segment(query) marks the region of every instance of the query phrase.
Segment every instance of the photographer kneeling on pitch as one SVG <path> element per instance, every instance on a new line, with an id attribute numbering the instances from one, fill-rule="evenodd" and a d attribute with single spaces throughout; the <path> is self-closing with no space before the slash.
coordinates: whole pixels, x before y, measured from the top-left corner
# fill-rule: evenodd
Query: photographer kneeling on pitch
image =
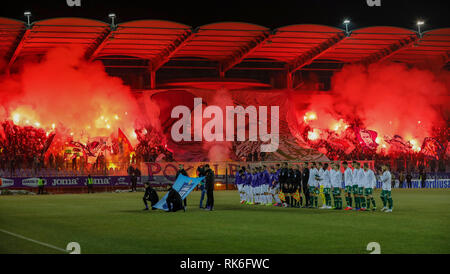
<path id="1" fill-rule="evenodd" d="M 153 206 L 159 201 L 159 198 L 156 191 L 151 187 L 149 182 L 146 182 L 145 185 L 145 193 L 143 199 L 144 205 L 145 203 L 145 209 L 143 210 L 147 210 L 149 209 L 148 206 L 147 201 L 150 201 L 152 207 L 152 211 L 153 210 L 157 209 Z"/>

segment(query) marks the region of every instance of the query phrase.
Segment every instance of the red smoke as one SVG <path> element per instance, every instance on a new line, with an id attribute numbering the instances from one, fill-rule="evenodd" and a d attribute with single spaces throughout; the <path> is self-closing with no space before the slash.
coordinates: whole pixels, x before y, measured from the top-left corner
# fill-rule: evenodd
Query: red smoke
<path id="1" fill-rule="evenodd" d="M 309 97 L 306 109 L 302 106 L 297 107 L 297 119 L 298 123 L 304 123 L 305 112 L 311 111 L 316 113 L 318 119 L 306 121 L 313 128 L 333 130 L 340 134 L 346 125 L 355 125 L 377 131 L 380 144 L 384 145 L 383 137 L 388 136 L 401 135 L 405 141 L 410 141 L 415 148 L 420 147 L 424 138 L 432 135 L 432 126 L 448 127 L 448 110 L 450 106 L 449 91 L 450 75 L 446 72 L 436 74 L 430 71 L 414 68 L 410 68 L 402 64 L 374 64 L 367 67 L 353 65 L 344 67 L 341 71 L 336 73 L 332 78 L 332 91 L 328 93 L 315 93 Z"/>
<path id="2" fill-rule="evenodd" d="M 48 52 L 42 61 L 25 63 L 20 73 L 0 79 L 0 98 L 2 102 L 0 110 L 0 120 L 8 119 L 13 120 L 15 124 L 30 125 L 50 131 L 54 129 L 73 135 L 77 139 L 84 142 L 87 137 L 104 136 L 109 136 L 114 133 L 120 128 L 130 137 L 136 124 L 138 116 L 138 106 L 129 88 L 123 84 L 121 79 L 109 76 L 100 62 L 87 62 L 83 57 L 83 50 L 76 48 L 57 48 Z"/>

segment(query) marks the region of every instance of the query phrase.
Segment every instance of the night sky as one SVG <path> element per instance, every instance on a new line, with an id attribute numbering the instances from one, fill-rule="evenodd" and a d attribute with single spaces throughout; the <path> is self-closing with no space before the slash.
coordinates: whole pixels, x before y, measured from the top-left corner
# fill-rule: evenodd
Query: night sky
<path id="1" fill-rule="evenodd" d="M 369 26 L 382 25 L 396 26 L 415 29 L 415 23 L 419 18 L 425 20 L 426 24 L 424 29 L 432 29 L 450 26 L 448 13 L 450 9 L 450 1 L 422 0 L 381 0 L 382 7 L 369 7 L 364 0 L 298 0 L 294 1 L 278 0 L 225 0 L 221 1 L 215 0 L 206 1 L 190 0 L 178 1 L 162 0 L 111 0 L 107 1 L 91 0 L 81 0 L 82 7 L 70 7 L 66 4 L 66 0 L 18 0 L 14 1 L 3 1 L 0 16 L 24 20 L 23 13 L 26 9 L 33 13 L 32 21 L 58 17 L 82 17 L 101 20 L 108 22 L 108 13 L 116 12 L 118 23 L 138 19 L 156 19 L 173 21 L 196 27 L 206 24 L 222 21 L 239 21 L 257 24 L 272 28 L 293 24 L 320 24 L 341 27 L 344 18 L 349 17 L 352 21 L 352 29 Z"/>

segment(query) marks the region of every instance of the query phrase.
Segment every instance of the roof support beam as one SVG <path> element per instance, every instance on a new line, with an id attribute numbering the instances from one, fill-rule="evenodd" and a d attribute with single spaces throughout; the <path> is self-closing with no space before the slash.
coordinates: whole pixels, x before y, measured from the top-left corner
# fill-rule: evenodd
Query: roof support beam
<path id="1" fill-rule="evenodd" d="M 20 54 L 21 51 L 24 46 L 26 41 L 30 34 L 33 27 L 33 25 L 27 25 L 26 29 L 19 35 L 16 42 L 11 50 L 10 56 L 8 59 L 8 64 L 6 68 L 7 73 L 9 74 L 10 69 L 13 64 L 17 58 Z"/>
<path id="2" fill-rule="evenodd" d="M 150 70 L 155 72 L 171 59 L 171 58 L 193 38 L 194 38 L 196 33 L 197 33 L 197 30 L 187 30 L 186 32 L 170 44 L 156 60 L 152 61 L 151 67 Z"/>
<path id="3" fill-rule="evenodd" d="M 390 45 L 387 47 L 377 52 L 375 52 L 363 59 L 356 63 L 360 63 L 366 65 L 377 62 L 381 62 L 388 59 L 389 58 L 400 51 L 410 46 L 419 40 L 419 36 L 414 35 L 409 36 L 409 37 L 402 39 L 395 43 Z"/>
<path id="4" fill-rule="evenodd" d="M 344 32 L 339 32 L 332 37 L 321 43 L 315 47 L 309 50 L 295 59 L 294 61 L 287 65 L 288 69 L 288 73 L 292 73 L 311 63 L 316 59 L 322 55 L 327 52 L 339 43 L 349 36 Z"/>
<path id="5" fill-rule="evenodd" d="M 113 39 L 115 31 L 115 29 L 110 28 L 112 29 L 107 30 L 99 37 L 97 39 L 96 43 L 90 48 L 89 48 L 85 54 L 85 58 L 90 61 L 93 61 L 99 54 L 106 45 L 107 44 L 109 40 Z"/>
<path id="6" fill-rule="evenodd" d="M 265 32 L 260 36 L 251 41 L 243 48 L 239 50 L 229 58 L 223 62 L 221 63 L 219 68 L 221 76 L 224 76 L 225 72 L 227 71 L 236 65 L 242 62 L 246 57 L 250 55 L 259 48 L 263 45 L 269 40 L 276 34 L 276 30 L 272 32 Z"/>

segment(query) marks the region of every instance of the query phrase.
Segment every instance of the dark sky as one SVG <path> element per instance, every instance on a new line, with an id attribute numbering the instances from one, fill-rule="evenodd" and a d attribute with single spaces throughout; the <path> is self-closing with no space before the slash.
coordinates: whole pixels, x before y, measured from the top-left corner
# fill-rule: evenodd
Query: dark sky
<path id="1" fill-rule="evenodd" d="M 0 12 L 0 16 L 24 20 L 23 11 L 30 10 L 33 14 L 33 20 L 40 20 L 55 17 L 82 17 L 108 21 L 108 12 L 116 12 L 118 23 L 138 19 L 158 19 L 175 21 L 195 27 L 210 23 L 222 21 L 242 21 L 262 25 L 270 28 L 274 28 L 291 24 L 310 23 L 342 27 L 342 18 L 349 17 L 352 21 L 352 28 L 379 25 L 397 26 L 414 29 L 416 20 L 420 18 L 426 21 L 425 29 L 430 29 L 444 27 L 450 27 L 449 19 L 450 1 L 424 0 L 381 0 L 382 7 L 369 7 L 365 0 L 258 0 L 212 0 L 208 1 L 188 0 L 179 1 L 163 0 L 103 0 L 81 0 L 82 7 L 68 7 L 65 0 L 16 0 L 14 1 L 3 1 Z"/>

